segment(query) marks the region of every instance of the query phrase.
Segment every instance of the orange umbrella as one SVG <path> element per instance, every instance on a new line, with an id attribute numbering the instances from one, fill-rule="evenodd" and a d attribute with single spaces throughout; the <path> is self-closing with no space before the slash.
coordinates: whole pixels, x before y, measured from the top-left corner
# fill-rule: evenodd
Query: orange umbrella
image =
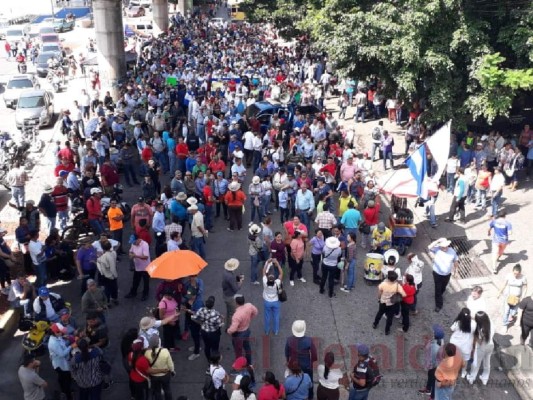
<path id="1" fill-rule="evenodd" d="M 175 251 L 166 252 L 154 260 L 147 266 L 146 270 L 152 278 L 168 279 L 171 280 L 198 274 L 201 270 L 207 266 L 207 262 L 194 252 L 189 250 L 173 250 Z"/>

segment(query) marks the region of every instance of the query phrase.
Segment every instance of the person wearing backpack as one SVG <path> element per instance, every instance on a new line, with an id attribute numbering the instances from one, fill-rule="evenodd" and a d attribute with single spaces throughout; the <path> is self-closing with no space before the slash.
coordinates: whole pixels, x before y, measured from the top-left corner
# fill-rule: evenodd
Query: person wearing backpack
<path id="1" fill-rule="evenodd" d="M 206 373 L 206 379 L 202 391 L 204 399 L 209 400 L 228 400 L 228 395 L 224 386 L 229 381 L 229 377 L 224 368 L 220 365 L 221 355 L 216 352 L 212 352 L 209 361 L 209 367 Z"/>
<path id="2" fill-rule="evenodd" d="M 353 372 L 350 375 L 350 379 L 353 387 L 350 391 L 349 400 L 367 400 L 371 388 L 379 384 L 381 377 L 376 361 L 369 354 L 369 347 L 364 344 L 357 345 L 358 357 L 358 361 L 354 368 Z"/>

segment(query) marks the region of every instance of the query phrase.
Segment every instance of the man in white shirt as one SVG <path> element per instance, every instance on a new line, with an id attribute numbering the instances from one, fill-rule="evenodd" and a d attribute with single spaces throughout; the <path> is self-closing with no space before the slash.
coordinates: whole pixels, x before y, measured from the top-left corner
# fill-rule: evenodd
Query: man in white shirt
<path id="1" fill-rule="evenodd" d="M 111 245 L 112 249 L 117 253 L 120 246 L 120 243 L 116 240 L 109 238 L 107 234 L 103 232 L 100 236 L 99 240 L 95 241 L 92 243 L 92 247 L 96 249 L 98 257 L 104 253 L 102 246 L 102 242 L 103 243 L 108 241 Z"/>
<path id="2" fill-rule="evenodd" d="M 490 189 L 492 201 L 491 203 L 492 209 L 492 215 L 495 219 L 497 215 L 499 207 L 502 203 L 502 199 L 503 189 L 505 185 L 505 179 L 503 175 L 499 166 L 494 167 L 494 173 L 490 183 Z"/>
<path id="3" fill-rule="evenodd" d="M 192 215 L 191 230 L 191 250 L 197 253 L 201 257 L 205 259 L 206 256 L 205 251 L 205 237 L 207 236 L 207 232 L 204 226 L 204 219 L 202 213 L 198 211 L 198 207 L 193 204 L 186 210 Z"/>
<path id="4" fill-rule="evenodd" d="M 39 241 L 39 231 L 35 230 L 30 233 L 30 241 L 28 247 L 33 264 L 36 271 L 37 278 L 35 283 L 36 287 L 46 286 L 47 277 L 46 264 L 46 257 L 44 253 L 44 244 Z"/>
<path id="5" fill-rule="evenodd" d="M 472 288 L 471 294 L 468 298 L 466 303 L 466 307 L 470 310 L 471 314 L 471 318 L 474 319 L 477 312 L 482 311 L 487 313 L 487 305 L 485 299 L 481 297 L 483 292 L 482 287 L 477 285 Z"/>

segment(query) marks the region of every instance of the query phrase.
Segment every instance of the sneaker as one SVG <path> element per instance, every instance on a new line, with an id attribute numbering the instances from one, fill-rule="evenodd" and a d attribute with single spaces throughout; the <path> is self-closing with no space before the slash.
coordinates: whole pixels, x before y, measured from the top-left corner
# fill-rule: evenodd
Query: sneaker
<path id="1" fill-rule="evenodd" d="M 461 378 L 465 379 L 467 375 L 467 372 L 465 371 L 463 371 L 461 375 Z"/>
<path id="2" fill-rule="evenodd" d="M 494 268 L 492 272 L 494 273 L 492 274 L 497 274 L 498 272 L 497 268 Z"/>
<path id="3" fill-rule="evenodd" d="M 306 283 L 305 277 L 304 279 L 303 277 L 299 279 L 302 283 Z"/>
<path id="4" fill-rule="evenodd" d="M 293 280 L 292 280 L 288 283 L 290 283 L 290 286 L 294 286 L 295 284 Z"/>
<path id="5" fill-rule="evenodd" d="M 253 285 L 260 285 L 260 282 L 259 281 L 255 281 L 254 280 Z"/>
<path id="6" fill-rule="evenodd" d="M 401 314 L 396 314 L 393 316 L 397 319 L 399 319 L 401 316 Z"/>
<path id="7" fill-rule="evenodd" d="M 429 395 L 431 394 L 431 390 L 430 390 L 426 388 L 421 388 L 423 389 L 419 389 L 418 391 L 420 394 L 424 394 Z"/>
<path id="8" fill-rule="evenodd" d="M 344 287 L 340 288 L 340 290 L 346 293 L 350 293 L 350 290 L 348 289 L 349 288 Z"/>
<path id="9" fill-rule="evenodd" d="M 192 352 L 193 351 L 195 350 L 194 346 L 190 346 L 189 348 L 188 346 L 188 351 Z M 199 348 L 199 352 L 200 351 L 203 349 Z"/>
<path id="10" fill-rule="evenodd" d="M 196 354 L 195 353 L 191 354 L 188 358 L 189 361 L 193 361 L 200 357 L 200 354 Z"/>

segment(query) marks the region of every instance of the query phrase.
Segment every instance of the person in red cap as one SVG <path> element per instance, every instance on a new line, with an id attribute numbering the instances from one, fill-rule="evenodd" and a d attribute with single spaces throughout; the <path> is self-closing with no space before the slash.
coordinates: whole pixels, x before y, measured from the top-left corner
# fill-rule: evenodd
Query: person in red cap
<path id="1" fill-rule="evenodd" d="M 255 377 L 255 373 L 253 367 L 248 364 L 246 357 L 241 356 L 236 359 L 232 365 L 232 367 L 235 371 L 237 375 L 235 382 L 237 379 L 239 377 L 249 376 L 251 382 L 249 388 L 253 390 L 256 384 Z"/>
<path id="2" fill-rule="evenodd" d="M 59 387 L 67 400 L 73 400 L 72 387 L 72 379 L 70 371 L 70 366 L 69 362 L 71 350 L 77 347 L 75 343 L 71 344 L 64 337 L 67 332 L 66 328 L 60 323 L 53 323 L 50 328 L 53 335 L 49 337 L 48 348 L 52 365 L 57 374 Z"/>

